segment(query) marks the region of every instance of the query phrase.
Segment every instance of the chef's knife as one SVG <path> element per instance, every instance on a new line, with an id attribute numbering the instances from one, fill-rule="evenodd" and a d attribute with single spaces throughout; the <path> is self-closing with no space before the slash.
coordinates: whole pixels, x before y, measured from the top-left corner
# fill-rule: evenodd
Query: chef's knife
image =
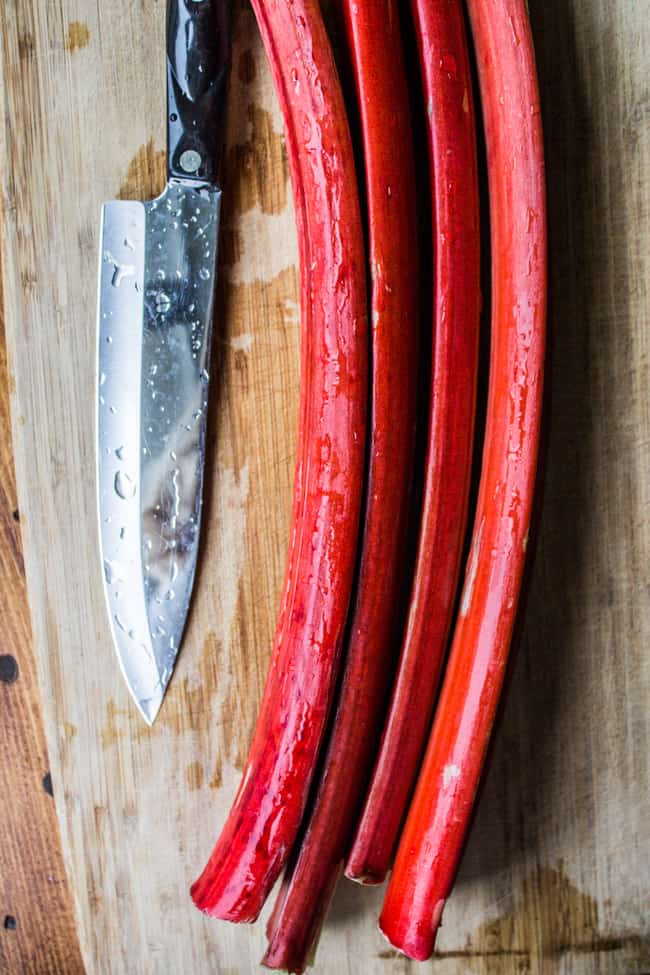
<path id="1" fill-rule="evenodd" d="M 100 249 L 97 406 L 99 523 L 105 594 L 114 644 L 127 685 L 147 724 L 156 718 L 176 661 L 188 611 L 196 567 L 201 512 L 210 349 L 221 194 L 220 175 L 230 57 L 230 0 L 167 0 L 168 183 L 160 198 L 150 202 L 113 201 L 103 206 Z"/>

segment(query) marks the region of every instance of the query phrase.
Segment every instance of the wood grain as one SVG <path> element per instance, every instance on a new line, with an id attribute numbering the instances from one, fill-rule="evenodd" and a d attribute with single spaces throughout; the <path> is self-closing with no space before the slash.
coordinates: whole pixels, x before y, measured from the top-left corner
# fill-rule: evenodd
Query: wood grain
<path id="1" fill-rule="evenodd" d="M 31 634 L 16 495 L 9 412 L 9 389 L 14 379 L 7 366 L 3 317 L 0 309 L 0 611 L 2 619 L 0 654 L 4 659 L 1 673 L 10 681 L 0 680 L 0 738 L 3 754 L 0 764 L 0 972 L 30 975 L 78 975 L 83 972 L 62 855 L 53 799 L 43 786 L 48 767 Z"/>
<path id="2" fill-rule="evenodd" d="M 3 248 L 8 336 L 16 377 L 12 416 L 34 636 L 56 802 L 84 959 L 89 973 L 244 973 L 254 971 L 262 952 L 262 926 L 239 929 L 205 920 L 191 907 L 186 890 L 208 854 L 232 796 L 250 736 L 271 645 L 287 539 L 297 409 L 298 325 L 295 231 L 278 110 L 252 14 L 238 4 L 216 348 L 213 376 L 206 524 L 196 600 L 177 672 L 155 728 L 148 732 L 135 712 L 114 661 L 104 614 L 96 541 L 93 460 L 94 304 L 99 205 L 111 196 L 152 196 L 163 179 L 163 1 L 6 0 L 0 13 L 3 123 L 1 135 Z M 551 401 L 545 496 L 522 643 L 486 786 L 432 969 L 441 975 L 646 975 L 650 970 L 648 710 L 650 611 L 646 581 L 650 549 L 649 281 L 650 277 L 650 102 L 647 76 L 650 30 L 643 0 L 530 1 L 542 86 L 547 141 L 551 227 Z M 324 930 L 315 971 L 394 975 L 417 968 L 387 952 L 374 924 L 381 893 L 342 884 Z"/>

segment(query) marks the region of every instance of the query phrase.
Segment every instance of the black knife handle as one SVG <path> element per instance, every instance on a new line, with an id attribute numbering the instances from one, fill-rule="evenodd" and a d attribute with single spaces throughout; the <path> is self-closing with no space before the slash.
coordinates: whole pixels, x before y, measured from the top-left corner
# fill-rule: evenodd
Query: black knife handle
<path id="1" fill-rule="evenodd" d="M 230 64 L 230 9 L 232 0 L 168 0 L 167 15 L 167 89 L 168 111 L 168 173 L 170 178 L 197 180 L 212 184 L 219 184 L 225 124 L 226 97 Z"/>

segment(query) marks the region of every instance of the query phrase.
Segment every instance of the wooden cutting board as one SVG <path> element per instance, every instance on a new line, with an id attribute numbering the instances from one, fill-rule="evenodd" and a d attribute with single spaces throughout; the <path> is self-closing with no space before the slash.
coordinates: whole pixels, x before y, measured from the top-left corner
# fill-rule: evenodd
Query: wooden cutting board
<path id="1" fill-rule="evenodd" d="M 105 617 L 95 524 L 94 439 L 95 287 L 100 204 L 111 197 L 148 198 L 160 191 L 164 180 L 164 1 L 5 0 L 2 10 L 2 258 L 11 366 L 15 379 L 12 406 L 19 495 L 37 659 L 56 802 L 84 960 L 89 973 L 196 975 L 254 972 L 263 951 L 263 924 L 240 928 L 206 920 L 192 907 L 187 890 L 205 862 L 236 787 L 254 722 L 269 656 L 286 551 L 297 416 L 299 318 L 294 220 L 279 112 L 253 16 L 245 3 L 236 3 L 234 55 L 202 558 L 189 627 L 172 685 L 153 730 L 146 729 L 131 703 L 114 658 Z M 650 971 L 648 710 L 650 611 L 646 581 L 650 551 L 649 282 L 650 278 L 650 102 L 646 83 L 650 38 L 644 0 L 530 1 L 540 63 L 549 156 L 552 269 L 553 396 L 542 525 L 518 665 L 475 827 L 432 965 L 442 975 L 535 972 L 637 975 Z M 382 892 L 341 884 L 323 932 L 315 973 L 393 974 L 417 968 L 389 951 L 374 927 Z"/>

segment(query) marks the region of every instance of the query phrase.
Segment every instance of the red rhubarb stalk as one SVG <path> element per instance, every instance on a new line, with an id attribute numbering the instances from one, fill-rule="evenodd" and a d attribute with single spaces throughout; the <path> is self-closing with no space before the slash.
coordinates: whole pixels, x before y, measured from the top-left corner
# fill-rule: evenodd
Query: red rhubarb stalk
<path id="1" fill-rule="evenodd" d="M 468 0 L 478 66 L 485 127 L 489 179 L 492 255 L 492 346 L 486 436 L 473 540 L 449 663 L 427 753 L 397 855 L 380 920 L 381 929 L 396 947 L 416 960 L 431 956 L 442 912 L 458 866 L 500 696 L 521 585 L 535 483 L 542 402 L 546 299 L 546 222 L 542 132 L 532 38 L 524 0 Z"/>
<path id="2" fill-rule="evenodd" d="M 415 780 L 430 726 L 459 575 L 466 521 L 475 411 L 480 300 L 479 263 L 479 213 L 475 129 L 468 52 L 460 0 L 412 0 L 428 115 L 433 216 L 434 274 L 434 328 L 429 429 L 424 500 L 413 590 L 397 675 L 377 761 L 346 868 L 347 876 L 365 883 L 380 883 L 388 869 Z"/>
<path id="3" fill-rule="evenodd" d="M 269 968 L 303 972 L 311 955 L 337 879 L 347 853 L 376 750 L 399 638 L 398 581 L 403 563 L 410 493 L 416 409 L 417 271 L 415 172 L 408 92 L 404 70 L 400 24 L 391 0 L 345 0 L 344 8 L 348 40 L 355 75 L 363 138 L 368 210 L 370 263 L 372 271 L 372 396 L 368 486 L 359 577 L 343 679 L 316 797 L 310 812 L 301 846 L 292 860 L 268 928 L 269 946 L 263 963 Z"/>
<path id="4" fill-rule="evenodd" d="M 196 905 L 209 915 L 233 921 L 255 920 L 294 843 L 303 812 L 332 701 L 354 577 L 364 476 L 368 346 L 365 254 L 352 147 L 341 88 L 317 0 L 254 0 L 253 4 L 270 61 L 283 113 L 296 210 L 301 271 L 302 370 L 299 439 L 288 565 L 271 664 L 251 749 L 234 804 L 208 863 L 191 892 Z"/>

